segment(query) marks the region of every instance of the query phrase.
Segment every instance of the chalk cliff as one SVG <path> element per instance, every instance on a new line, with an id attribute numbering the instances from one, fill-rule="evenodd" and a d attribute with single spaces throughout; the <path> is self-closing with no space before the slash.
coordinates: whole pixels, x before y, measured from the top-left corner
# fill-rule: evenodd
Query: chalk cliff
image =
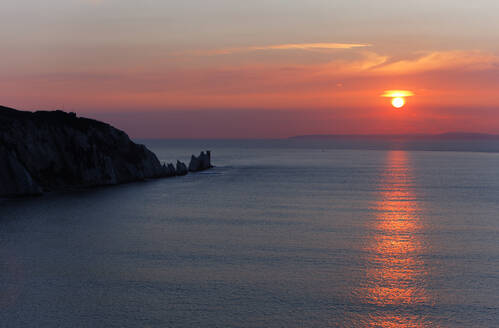
<path id="1" fill-rule="evenodd" d="M 175 167 L 171 164 L 161 164 L 156 155 L 142 145 L 134 144 L 124 132 L 105 123 L 90 119 L 78 117 L 74 114 L 61 111 L 48 111 L 26 112 L 0 106 L 0 196 L 19 196 L 40 194 L 46 191 L 54 191 L 75 188 L 117 184 L 147 179 L 187 174 L 186 164 L 179 162 Z"/>

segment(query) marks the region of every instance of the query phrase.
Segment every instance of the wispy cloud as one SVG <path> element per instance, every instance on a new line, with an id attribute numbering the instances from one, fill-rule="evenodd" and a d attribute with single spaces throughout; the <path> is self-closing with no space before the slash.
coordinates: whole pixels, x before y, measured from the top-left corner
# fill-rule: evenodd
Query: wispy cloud
<path id="1" fill-rule="evenodd" d="M 227 55 L 238 53 L 261 51 L 275 51 L 294 50 L 313 51 L 326 50 L 349 49 L 367 47 L 371 46 L 370 44 L 354 43 L 299 43 L 283 44 L 269 45 L 257 46 L 241 47 L 227 48 L 208 50 L 198 50 L 181 53 L 184 54 L 196 55 L 200 56 Z"/>
<path id="2" fill-rule="evenodd" d="M 493 54 L 480 51 L 434 51 L 436 52 L 420 53 L 416 58 L 396 60 L 389 59 L 377 66 L 371 67 L 371 71 L 387 74 L 407 74 L 423 72 L 427 71 L 446 70 L 452 69 L 453 70 L 476 71 L 494 69 L 499 69 L 499 56 Z"/>
<path id="3" fill-rule="evenodd" d="M 327 63 L 317 66 L 317 70 L 323 75 L 369 76 L 415 75 L 433 72 L 489 72 L 499 70 L 499 55 L 494 54 L 481 51 L 441 51 L 410 53 L 405 55 L 405 57 L 392 57 L 369 50 L 364 49 L 357 52 L 355 57 L 348 53 L 348 57 L 336 58 Z"/>
<path id="4" fill-rule="evenodd" d="M 415 95 L 414 92 L 413 92 L 409 90 L 387 90 L 380 96 L 383 97 L 395 98 L 400 97 L 410 97 Z"/>

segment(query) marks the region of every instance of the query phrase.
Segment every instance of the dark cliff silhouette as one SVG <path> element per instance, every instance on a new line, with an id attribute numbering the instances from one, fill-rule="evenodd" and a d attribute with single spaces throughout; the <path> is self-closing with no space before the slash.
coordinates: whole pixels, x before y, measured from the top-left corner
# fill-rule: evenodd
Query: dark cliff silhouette
<path id="1" fill-rule="evenodd" d="M 124 132 L 105 123 L 90 119 L 78 117 L 74 114 L 61 111 L 46 111 L 28 112 L 0 106 L 0 196 L 14 196 L 37 195 L 47 191 L 56 191 L 77 188 L 119 184 L 153 178 L 169 177 L 188 174 L 188 168 L 183 162 L 177 162 L 176 167 L 171 164 L 161 164 L 156 155 L 142 145 L 135 144 Z M 204 168 L 212 167 L 209 162 Z"/>

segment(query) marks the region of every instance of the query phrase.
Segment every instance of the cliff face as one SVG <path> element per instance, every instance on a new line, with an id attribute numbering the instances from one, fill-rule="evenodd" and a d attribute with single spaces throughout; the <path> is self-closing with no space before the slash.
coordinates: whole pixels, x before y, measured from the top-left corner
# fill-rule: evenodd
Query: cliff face
<path id="1" fill-rule="evenodd" d="M 74 114 L 60 111 L 46 112 L 24 112 L 0 106 L 0 196 L 15 196 L 39 194 L 45 191 L 63 190 L 69 188 L 87 187 L 116 184 L 152 178 L 164 177 L 178 175 L 173 165 L 162 165 L 154 154 L 144 146 L 136 144 L 122 131 L 102 122 L 78 117 Z"/>

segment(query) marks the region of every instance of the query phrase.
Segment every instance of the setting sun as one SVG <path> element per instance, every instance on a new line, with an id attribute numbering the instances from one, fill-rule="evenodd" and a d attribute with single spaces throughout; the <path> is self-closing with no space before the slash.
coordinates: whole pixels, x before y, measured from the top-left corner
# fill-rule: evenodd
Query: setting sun
<path id="1" fill-rule="evenodd" d="M 400 97 L 395 97 L 397 98 L 393 98 L 391 104 L 392 102 L 393 107 L 397 108 L 401 108 L 405 105 L 405 101 L 404 98 Z"/>
<path id="2" fill-rule="evenodd" d="M 405 97 L 410 97 L 415 95 L 412 91 L 406 90 L 387 90 L 380 96 L 383 97 L 392 98 L 391 103 L 393 107 L 398 109 L 402 108 L 405 104 L 406 102 Z"/>

